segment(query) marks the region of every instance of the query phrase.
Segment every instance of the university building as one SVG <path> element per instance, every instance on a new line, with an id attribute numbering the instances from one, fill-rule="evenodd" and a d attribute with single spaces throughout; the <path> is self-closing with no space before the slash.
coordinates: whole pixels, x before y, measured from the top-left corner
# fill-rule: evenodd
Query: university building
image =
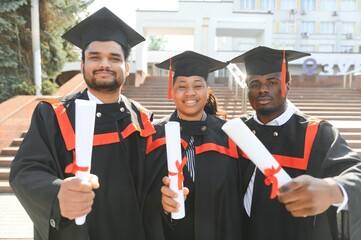
<path id="1" fill-rule="evenodd" d="M 159 75 L 160 70 L 155 68 L 154 64 L 185 50 L 192 50 L 225 61 L 237 56 L 250 49 L 259 46 L 266 46 L 279 49 L 286 49 L 309 52 L 312 56 L 290 62 L 290 70 L 293 75 L 304 76 L 311 76 L 315 79 L 324 76 L 337 76 L 341 79 L 353 80 L 361 70 L 361 0 L 223 0 L 217 1 L 191 0 L 179 0 L 175 8 L 168 10 L 150 10 L 138 9 L 136 13 L 136 30 L 148 39 L 152 36 L 172 37 L 179 40 L 180 49 L 184 44 L 183 50 L 148 51 L 149 40 L 137 46 L 132 67 L 136 73 L 135 85 L 141 84 L 146 75 Z M 227 70 L 216 74 L 228 75 Z"/>

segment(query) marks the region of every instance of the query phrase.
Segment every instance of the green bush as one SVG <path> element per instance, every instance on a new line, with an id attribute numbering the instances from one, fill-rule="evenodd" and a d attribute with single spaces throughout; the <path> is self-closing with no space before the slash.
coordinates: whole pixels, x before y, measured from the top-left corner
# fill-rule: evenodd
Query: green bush
<path id="1" fill-rule="evenodd" d="M 22 82 L 14 84 L 13 84 L 12 88 L 13 88 L 14 95 L 34 95 L 36 91 L 36 87 L 32 82 L 28 81 L 22 81 Z"/>
<path id="2" fill-rule="evenodd" d="M 59 84 L 53 83 L 53 82 L 49 80 L 46 80 L 42 82 L 42 94 L 45 95 L 53 95 L 55 93 L 59 86 L 57 85 Z"/>
<path id="3" fill-rule="evenodd" d="M 33 95 L 36 91 L 33 81 L 34 77 L 31 26 L 31 0 L 0 0 L 0 99 L 0 103 L 16 95 Z M 42 75 L 46 79 L 55 79 L 60 73 L 65 62 L 72 61 L 77 58 L 77 54 L 73 50 L 74 46 L 60 37 L 67 30 L 81 20 L 87 8 L 94 0 L 54 0 L 52 1 L 40 0 L 39 5 L 40 29 L 41 53 Z M 44 80 L 42 87 L 42 94 L 46 95 L 53 94 L 58 86 L 48 80 Z"/>

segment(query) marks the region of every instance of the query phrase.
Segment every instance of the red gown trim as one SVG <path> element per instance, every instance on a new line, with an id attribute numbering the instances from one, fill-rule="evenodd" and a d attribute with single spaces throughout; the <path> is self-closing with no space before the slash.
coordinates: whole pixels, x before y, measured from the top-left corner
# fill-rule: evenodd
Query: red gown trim
<path id="1" fill-rule="evenodd" d="M 237 146 L 236 145 L 230 138 L 229 140 L 229 148 L 213 143 L 205 143 L 199 146 L 195 146 L 195 154 L 200 154 L 204 152 L 211 151 L 215 151 L 225 155 L 227 155 L 234 158 L 238 158 Z M 165 137 L 159 138 L 160 139 L 153 140 L 152 136 L 151 136 L 147 138 L 146 154 L 148 154 L 159 147 L 166 144 L 166 140 Z M 181 139 L 181 142 L 183 149 L 187 149 L 188 144 L 185 140 Z"/>
<path id="2" fill-rule="evenodd" d="M 305 170 L 307 169 L 309 159 L 312 148 L 318 129 L 319 124 L 321 120 L 317 119 L 313 119 L 309 121 L 306 131 L 304 146 L 304 151 L 303 158 L 300 158 L 288 156 L 273 154 L 272 155 L 279 163 L 282 167 L 287 167 L 296 169 Z M 242 156 L 248 159 L 250 158 L 243 152 L 242 151 Z"/>
<path id="3" fill-rule="evenodd" d="M 73 151 L 73 163 L 69 164 L 66 168 L 65 173 L 74 173 L 77 169 L 75 154 L 75 133 L 65 108 L 62 102 L 58 99 L 48 99 L 43 101 L 51 104 L 56 115 L 60 129 L 62 135 L 67 149 L 69 151 Z M 121 133 L 123 139 L 127 138 L 130 135 L 136 131 L 139 131 L 141 136 L 146 137 L 154 133 L 155 133 L 155 129 L 150 122 L 146 114 L 140 111 L 141 120 L 145 129 L 141 129 L 133 123 L 129 124 Z M 97 146 L 115 143 L 120 142 L 118 132 L 109 132 L 111 133 L 95 134 L 93 138 L 93 146 Z"/>
<path id="4" fill-rule="evenodd" d="M 237 146 L 236 145 L 230 138 L 229 141 L 229 146 L 228 148 L 214 143 L 206 143 L 195 147 L 195 153 L 198 154 L 208 151 L 215 151 L 234 158 L 238 158 Z"/>

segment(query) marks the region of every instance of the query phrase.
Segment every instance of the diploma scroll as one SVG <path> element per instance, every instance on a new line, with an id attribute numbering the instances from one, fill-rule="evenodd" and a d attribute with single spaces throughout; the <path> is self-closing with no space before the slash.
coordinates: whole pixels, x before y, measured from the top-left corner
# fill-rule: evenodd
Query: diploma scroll
<path id="1" fill-rule="evenodd" d="M 178 197 L 174 199 L 180 204 L 178 212 L 171 213 L 172 219 L 182 219 L 185 215 L 184 201 L 183 184 L 183 171 L 182 171 L 184 164 L 182 162 L 180 134 L 180 124 L 177 122 L 173 122 L 171 121 L 167 123 L 166 122 L 165 127 L 166 146 L 167 154 L 167 162 L 170 181 L 170 189 L 177 193 Z"/>
<path id="2" fill-rule="evenodd" d="M 222 126 L 222 130 L 231 138 L 260 170 L 266 177 L 265 183 L 268 185 L 273 184 L 272 188 L 271 198 L 274 198 L 276 196 L 278 188 L 291 181 L 291 178 L 284 170 L 265 147 L 246 125 L 241 119 L 237 118 L 229 121 Z"/>
<path id="3" fill-rule="evenodd" d="M 75 176 L 83 180 L 87 180 L 89 177 L 91 163 L 93 143 L 94 130 L 95 118 L 96 107 L 96 103 L 92 101 L 76 99 L 75 102 L 75 144 L 76 160 L 77 170 Z M 86 215 L 76 218 L 75 221 L 77 225 L 81 225 L 85 223 Z"/>

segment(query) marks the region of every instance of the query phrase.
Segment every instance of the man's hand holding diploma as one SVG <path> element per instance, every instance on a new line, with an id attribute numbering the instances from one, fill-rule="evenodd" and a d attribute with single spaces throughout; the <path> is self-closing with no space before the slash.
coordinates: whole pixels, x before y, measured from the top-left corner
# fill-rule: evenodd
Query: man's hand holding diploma
<path id="1" fill-rule="evenodd" d="M 95 194 L 93 190 L 99 188 L 98 177 L 90 173 L 89 181 L 84 181 L 76 177 L 70 177 L 63 180 L 61 184 L 59 192 L 57 196 L 59 201 L 60 211 L 62 216 L 71 220 L 85 215 L 91 211 Z"/>

